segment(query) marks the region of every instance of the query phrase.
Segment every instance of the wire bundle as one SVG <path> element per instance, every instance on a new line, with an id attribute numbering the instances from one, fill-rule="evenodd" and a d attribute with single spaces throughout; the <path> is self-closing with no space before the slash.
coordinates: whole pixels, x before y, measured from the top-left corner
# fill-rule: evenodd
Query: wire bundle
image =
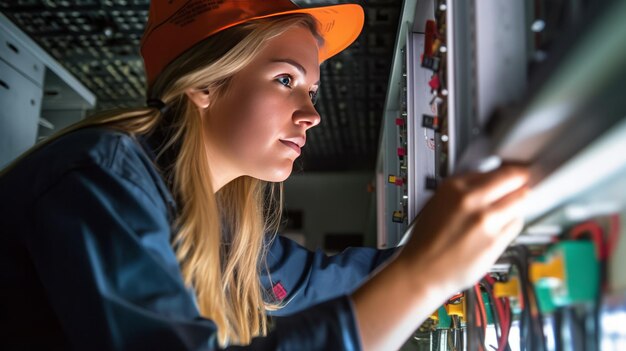
<path id="1" fill-rule="evenodd" d="M 533 286 L 529 279 L 528 262 L 530 262 L 530 254 L 528 248 L 524 246 L 512 246 L 507 251 L 505 257 L 517 271 L 520 283 L 520 287 L 522 298 L 522 310 L 520 318 L 520 349 L 523 351 L 527 350 L 540 351 L 546 350 L 545 341 L 543 330 L 543 320 Z"/>

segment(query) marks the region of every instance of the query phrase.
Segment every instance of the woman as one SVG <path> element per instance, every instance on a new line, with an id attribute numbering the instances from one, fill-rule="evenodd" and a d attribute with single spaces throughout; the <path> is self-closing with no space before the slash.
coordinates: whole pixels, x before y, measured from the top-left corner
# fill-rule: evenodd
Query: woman
<path id="1" fill-rule="evenodd" d="M 519 204 L 525 193 L 526 173 L 511 166 L 488 174 L 474 174 L 447 180 L 425 208 L 410 242 L 399 252 L 354 248 L 331 258 L 304 249 L 275 235 L 281 203 L 271 185 L 287 179 L 305 141 L 306 131 L 321 122 L 313 105 L 319 86 L 319 63 L 348 46 L 360 32 L 364 15 L 357 5 L 343 5 L 301 10 L 288 1 L 219 1 L 151 1 L 150 17 L 141 47 L 148 79 L 148 107 L 105 112 L 82 121 L 33 150 L 3 172 L 0 178 L 1 212 L 2 316 L 2 349 L 39 347 L 89 349 L 212 349 L 224 348 L 243 349 L 382 350 L 397 349 L 416 327 L 451 294 L 475 282 L 520 230 Z M 284 317 L 275 319 L 272 328 L 267 327 L 266 313 Z"/>

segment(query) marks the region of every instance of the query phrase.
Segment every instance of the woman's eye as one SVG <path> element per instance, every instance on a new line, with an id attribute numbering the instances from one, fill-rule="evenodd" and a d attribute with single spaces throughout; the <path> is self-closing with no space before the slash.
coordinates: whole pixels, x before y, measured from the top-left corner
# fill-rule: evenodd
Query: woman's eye
<path id="1" fill-rule="evenodd" d="M 283 85 L 291 88 L 292 79 L 290 76 L 286 75 L 287 76 L 282 76 L 277 78 L 278 81 Z"/>

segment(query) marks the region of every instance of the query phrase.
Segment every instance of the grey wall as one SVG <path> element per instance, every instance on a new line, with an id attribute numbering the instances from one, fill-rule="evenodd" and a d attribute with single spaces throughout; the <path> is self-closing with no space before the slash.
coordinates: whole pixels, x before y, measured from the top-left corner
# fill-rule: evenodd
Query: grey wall
<path id="1" fill-rule="evenodd" d="M 376 228 L 375 215 L 375 193 L 368 193 L 367 188 L 368 184 L 373 180 L 374 174 L 369 172 L 343 172 L 339 173 L 310 173 L 298 175 L 292 175 L 284 184 L 285 206 L 288 210 L 301 210 L 303 214 L 303 230 L 308 248 L 313 249 L 323 246 L 323 237 L 325 233 L 361 233 L 365 235 L 364 242 L 366 246 L 375 246 L 375 232 Z"/>

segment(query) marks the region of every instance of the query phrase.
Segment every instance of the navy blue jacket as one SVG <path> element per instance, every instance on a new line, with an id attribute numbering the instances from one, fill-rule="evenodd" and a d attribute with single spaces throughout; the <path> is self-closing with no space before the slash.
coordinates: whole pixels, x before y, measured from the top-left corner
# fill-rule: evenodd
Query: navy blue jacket
<path id="1" fill-rule="evenodd" d="M 47 145 L 22 161 L 0 180 L 0 349 L 157 350 L 218 350 L 215 323 L 200 316 L 192 293 L 184 285 L 176 258 L 170 245 L 174 200 L 154 165 L 149 146 L 123 133 L 94 127 L 71 133 Z M 392 250 L 382 251 L 366 248 L 352 248 L 330 258 L 319 252 L 310 252 L 287 239 L 279 237 L 273 241 L 267 256 L 272 282 L 264 274 L 261 278 L 264 289 L 280 293 L 288 305 L 275 313 L 275 326 L 267 336 L 255 338 L 250 346 L 226 348 L 252 350 L 359 350 L 360 344 L 351 303 L 347 296 L 381 263 L 393 254 Z"/>

